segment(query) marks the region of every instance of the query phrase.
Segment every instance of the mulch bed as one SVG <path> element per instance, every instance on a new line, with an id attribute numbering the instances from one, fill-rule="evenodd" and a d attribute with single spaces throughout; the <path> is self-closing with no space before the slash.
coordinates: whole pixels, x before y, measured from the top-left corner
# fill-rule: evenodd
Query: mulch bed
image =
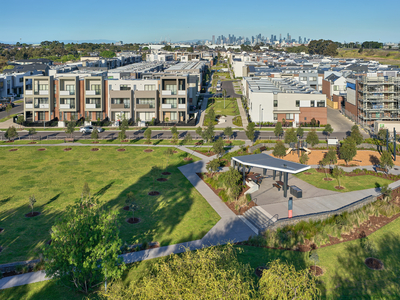
<path id="1" fill-rule="evenodd" d="M 152 144 L 152 142 L 148 142 L 147 141 L 143 142 L 143 144 Z"/>
<path id="2" fill-rule="evenodd" d="M 0 228 L 0 232 L 1 234 L 4 230 L 4 228 Z"/>
<path id="3" fill-rule="evenodd" d="M 123 210 L 129 211 L 129 206 L 125 206 L 124 205 Z"/>
<path id="4" fill-rule="evenodd" d="M 341 190 L 346 189 L 342 186 L 335 186 L 334 188 L 338 190 Z"/>
<path id="5" fill-rule="evenodd" d="M 120 142 L 129 142 L 129 140 L 127 139 L 123 140 Z"/>
<path id="6" fill-rule="evenodd" d="M 41 214 L 40 212 L 32 212 L 34 213 L 31 212 L 26 214 L 25 213 L 25 217 L 29 217 L 28 218 L 37 216 Z"/>
<path id="7" fill-rule="evenodd" d="M 135 224 L 141 222 L 141 219 L 139 218 L 134 217 L 136 218 L 134 218 L 130 217 L 132 218 L 128 218 L 126 221 L 131 224 Z"/>
<path id="8" fill-rule="evenodd" d="M 9 141 L 5 141 L 5 143 L 11 143 L 15 141 L 13 140 L 7 140 Z"/>
<path id="9" fill-rule="evenodd" d="M 306 172 L 302 174 L 308 175 L 311 175 L 313 173 L 309 172 Z"/>
<path id="10" fill-rule="evenodd" d="M 73 149 L 71 148 L 64 148 L 63 151 L 67 151 L 65 152 L 70 151 Z"/>
<path id="11" fill-rule="evenodd" d="M 30 142 L 27 144 L 36 144 L 38 142 Z"/>
<path id="12" fill-rule="evenodd" d="M 156 191 L 152 191 L 148 193 L 148 195 L 153 196 L 160 195 L 160 192 Z"/>
<path id="13" fill-rule="evenodd" d="M 175 150 L 172 152 L 175 153 L 175 154 L 179 152 Z"/>
<path id="14" fill-rule="evenodd" d="M 263 271 L 268 269 L 268 267 L 264 266 L 260 266 L 256 268 L 255 271 L 256 276 L 260 278 L 262 277 Z"/>
<path id="15" fill-rule="evenodd" d="M 235 207 L 235 205 L 234 203 L 224 202 L 222 198 L 219 195 L 219 193 L 223 190 L 221 189 L 215 189 L 204 180 L 204 176 L 205 174 L 200 173 L 196 173 L 203 181 L 223 202 L 227 207 L 237 215 L 243 215 L 246 211 L 255 206 L 258 206 L 252 201 L 250 201 L 247 206 L 239 208 L 239 212 Z M 247 190 L 251 188 L 246 185 L 244 189 L 243 188 L 238 198 L 242 197 Z"/>
<path id="16" fill-rule="evenodd" d="M 217 153 L 211 152 L 213 151 L 207 152 L 203 152 L 195 150 L 194 151 L 205 156 L 210 157 L 216 154 Z"/>
<path id="17" fill-rule="evenodd" d="M 168 179 L 166 178 L 158 178 L 157 181 L 162 182 L 168 181 Z"/>
<path id="18" fill-rule="evenodd" d="M 152 149 L 147 149 L 143 150 L 145 153 L 149 153 L 155 151 Z"/>
<path id="19" fill-rule="evenodd" d="M 39 149 L 36 150 L 38 151 L 45 151 L 47 149 L 43 148 L 39 148 Z"/>
<path id="20" fill-rule="evenodd" d="M 12 148 L 14 149 L 9 149 L 9 152 L 13 152 L 18 150 L 18 148 Z"/>
<path id="21" fill-rule="evenodd" d="M 191 161 L 194 159 L 190 157 L 186 157 L 182 160 L 187 161 Z"/>
<path id="22" fill-rule="evenodd" d="M 98 148 L 91 148 L 92 149 L 89 151 L 93 151 L 93 152 L 101 150 Z"/>
<path id="23" fill-rule="evenodd" d="M 378 259 L 369 257 L 371 258 L 366 258 L 364 262 L 367 267 L 373 270 L 380 270 L 384 269 L 384 267 L 383 262 Z"/>
<path id="24" fill-rule="evenodd" d="M 98 141 L 93 141 L 92 144 L 98 144 L 100 142 Z"/>
<path id="25" fill-rule="evenodd" d="M 162 175 L 171 175 L 171 173 L 169 172 L 163 172 Z"/>
<path id="26" fill-rule="evenodd" d="M 118 152 L 123 152 L 127 150 L 123 148 L 122 148 L 117 149 Z"/>
<path id="27" fill-rule="evenodd" d="M 310 266 L 310 268 L 309 269 L 311 274 L 315 276 L 318 276 L 323 275 L 323 271 L 322 268 L 321 268 L 318 266 Z"/>
<path id="28" fill-rule="evenodd" d="M 334 179 L 330 178 L 326 178 L 326 177 L 322 179 L 325 181 L 332 181 Z"/>

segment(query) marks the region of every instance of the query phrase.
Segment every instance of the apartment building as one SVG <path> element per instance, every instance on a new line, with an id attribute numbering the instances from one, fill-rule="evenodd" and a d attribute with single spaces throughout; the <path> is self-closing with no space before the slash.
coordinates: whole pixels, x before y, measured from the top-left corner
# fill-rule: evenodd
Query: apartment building
<path id="1" fill-rule="evenodd" d="M 160 84 L 158 79 L 147 79 L 143 80 L 137 80 L 134 97 L 135 121 L 141 121 L 150 122 L 154 119 L 159 121 L 159 117 L 160 97 L 159 88 Z"/>
<path id="2" fill-rule="evenodd" d="M 322 82 L 322 93 L 326 95 L 326 96 L 329 100 L 333 100 L 333 96 L 342 94 L 346 92 L 346 88 L 347 84 L 346 78 L 339 73 L 332 73 L 328 74 Z"/>
<path id="3" fill-rule="evenodd" d="M 82 117 L 81 113 L 82 107 L 80 99 L 80 81 L 78 76 L 63 76 L 54 81 L 55 89 L 55 95 L 54 93 L 55 103 L 54 107 L 55 111 L 55 116 L 61 121 L 69 120 L 73 119 L 77 120 Z"/>
<path id="4" fill-rule="evenodd" d="M 366 125 L 373 125 L 375 121 L 400 121 L 400 77 L 390 76 L 376 76 L 379 74 L 375 74 L 375 76 L 360 76 L 347 79 L 347 96 L 345 104 L 345 109 L 356 117 L 361 122 Z"/>
<path id="5" fill-rule="evenodd" d="M 161 77 L 161 102 L 159 120 L 165 122 L 184 122 L 188 119 L 189 105 L 188 107 L 187 91 L 188 79 L 189 75 L 182 75 L 168 74 Z"/>
<path id="6" fill-rule="evenodd" d="M 242 81 L 244 88 L 244 94 L 248 100 L 249 111 L 250 117 L 253 122 L 277 122 L 283 119 L 294 124 L 292 126 L 297 126 L 301 123 L 309 123 L 313 117 L 322 124 L 327 124 L 326 96 L 320 93 L 300 82 L 296 80 L 287 78 L 275 78 L 245 77 Z"/>
<path id="7" fill-rule="evenodd" d="M 134 107 L 133 98 L 133 92 L 135 88 L 134 81 L 132 80 L 108 80 L 108 85 L 109 95 L 107 100 L 108 102 L 108 109 L 107 114 L 112 122 L 114 121 L 134 118 L 133 112 Z"/>

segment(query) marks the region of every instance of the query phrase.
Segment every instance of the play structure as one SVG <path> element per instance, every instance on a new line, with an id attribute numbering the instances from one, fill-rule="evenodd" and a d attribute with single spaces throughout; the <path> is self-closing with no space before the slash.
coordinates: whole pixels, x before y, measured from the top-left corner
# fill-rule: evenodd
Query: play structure
<path id="1" fill-rule="evenodd" d="M 298 141 L 296 146 L 296 143 L 290 143 L 290 146 L 286 152 L 286 156 L 287 155 L 292 152 L 293 155 L 297 150 L 297 154 L 300 158 L 300 152 L 304 150 L 307 155 L 311 153 L 311 150 L 307 148 L 307 142 L 303 141 Z"/>

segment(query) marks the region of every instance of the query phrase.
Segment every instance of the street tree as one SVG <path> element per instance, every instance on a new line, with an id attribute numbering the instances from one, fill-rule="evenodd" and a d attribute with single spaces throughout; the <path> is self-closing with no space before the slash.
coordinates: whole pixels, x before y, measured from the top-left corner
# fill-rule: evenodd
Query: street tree
<path id="1" fill-rule="evenodd" d="M 212 175 L 214 175 L 215 172 L 217 172 L 220 166 L 220 163 L 218 159 L 214 159 L 210 161 L 206 166 L 207 171 Z"/>
<path id="2" fill-rule="evenodd" d="M 330 124 L 326 124 L 323 131 L 324 134 L 330 136 L 331 132 L 332 134 L 334 130 L 333 129 Z"/>
<path id="3" fill-rule="evenodd" d="M 198 126 L 200 127 L 197 127 L 195 133 L 196 131 L 196 134 L 200 137 L 198 138 L 203 138 L 203 132 L 202 127 Z"/>
<path id="4" fill-rule="evenodd" d="M 121 130 L 125 130 L 125 131 L 129 129 L 129 125 L 128 120 L 124 118 L 120 124 L 119 129 Z"/>
<path id="5" fill-rule="evenodd" d="M 144 137 L 146 138 L 147 141 L 145 142 L 148 144 L 152 143 L 150 141 L 152 134 L 152 130 L 149 128 L 147 128 L 144 133 Z"/>
<path id="6" fill-rule="evenodd" d="M 118 135 L 118 138 L 121 142 L 126 139 L 126 134 L 125 129 L 124 129 L 120 130 L 120 131 Z"/>
<path id="7" fill-rule="evenodd" d="M 330 148 L 326 154 L 325 157 L 329 165 L 334 164 L 338 163 L 337 162 L 337 155 L 335 149 L 331 148 Z"/>
<path id="8" fill-rule="evenodd" d="M 32 136 L 36 134 L 36 129 L 34 128 L 29 128 L 28 133 L 29 136 Z"/>
<path id="9" fill-rule="evenodd" d="M 347 137 L 343 142 L 340 148 L 340 158 L 346 161 L 346 165 L 356 156 L 357 152 L 355 140 L 350 137 Z"/>
<path id="10" fill-rule="evenodd" d="M 178 139 L 179 137 L 177 132 L 176 132 L 172 134 L 172 141 L 171 142 L 176 145 L 178 143 Z"/>
<path id="11" fill-rule="evenodd" d="M 356 145 L 360 145 L 363 141 L 363 137 L 360 131 L 359 132 L 359 127 L 356 125 L 355 124 L 352 128 L 351 132 L 350 137 L 353 138 L 356 143 Z"/>
<path id="12" fill-rule="evenodd" d="M 255 137 L 255 123 L 253 122 L 249 122 L 248 124 L 245 132 L 248 139 L 253 142 Z"/>
<path id="13" fill-rule="evenodd" d="M 297 136 L 294 128 L 290 128 L 286 130 L 284 138 L 284 141 L 286 144 L 295 143 L 297 142 Z"/>
<path id="14" fill-rule="evenodd" d="M 177 134 L 178 132 L 176 125 L 174 125 L 171 129 L 171 135 Z"/>
<path id="15" fill-rule="evenodd" d="M 51 229 L 51 244 L 44 247 L 45 268 L 46 276 L 61 284 L 86 294 L 103 282 L 120 278 L 125 268 L 122 258 L 118 257 L 122 243 L 119 237 L 117 212 L 109 209 L 103 209 L 101 205 L 94 200 L 93 205 L 83 205 L 80 203 L 67 207 L 66 212 L 63 219 L 57 222 Z"/>
<path id="16" fill-rule="evenodd" d="M 31 209 L 31 213 L 33 217 L 33 211 L 35 203 L 37 202 L 34 195 L 30 196 L 29 197 L 29 205 Z"/>
<path id="17" fill-rule="evenodd" d="M 98 136 L 98 132 L 97 128 L 94 128 L 91 134 L 91 138 L 95 140 L 97 140 L 99 135 Z"/>
<path id="18" fill-rule="evenodd" d="M 276 260 L 269 263 L 266 270 L 263 271 L 263 274 L 259 281 L 259 299 L 319 299 L 320 293 L 315 278 L 309 274 L 308 269 L 300 270 L 296 270 L 294 266 L 280 261 L 281 260 Z"/>
<path id="19" fill-rule="evenodd" d="M 279 140 L 277 141 L 272 154 L 277 157 L 281 158 L 285 156 L 286 154 L 286 149 L 284 143 L 281 141 Z"/>
<path id="20" fill-rule="evenodd" d="M 190 133 L 191 132 L 187 132 L 187 133 L 184 138 L 182 142 L 184 143 L 182 144 L 187 144 L 191 143 L 193 139 Z"/>
<path id="21" fill-rule="evenodd" d="M 10 126 L 12 127 L 9 127 L 5 133 L 5 137 L 10 141 L 10 140 L 15 138 L 19 136 L 18 135 L 16 128 L 14 126 Z"/>
<path id="22" fill-rule="evenodd" d="M 299 126 L 296 131 L 297 136 L 300 138 L 302 138 L 304 134 L 304 131 L 302 127 L 300 126 Z"/>
<path id="23" fill-rule="evenodd" d="M 6 109 L 5 108 L 7 115 L 7 117 L 9 117 L 12 109 L 12 105 L 11 104 L 7 104 Z"/>
<path id="24" fill-rule="evenodd" d="M 224 135 L 229 139 L 232 137 L 233 133 L 233 131 L 231 127 L 226 127 L 224 130 Z"/>
<path id="25" fill-rule="evenodd" d="M 344 171 L 343 169 L 338 167 L 339 166 L 335 166 L 333 170 L 332 171 L 332 176 L 336 179 L 338 180 L 339 187 L 340 189 L 341 185 L 340 178 L 344 176 Z"/>
<path id="26" fill-rule="evenodd" d="M 277 122 L 275 126 L 274 131 L 275 136 L 279 138 L 283 133 L 282 124 L 281 122 Z"/>
<path id="27" fill-rule="evenodd" d="M 312 130 L 308 132 L 306 139 L 306 142 L 312 146 L 313 146 L 319 143 L 319 140 L 315 129 L 312 129 Z"/>
<path id="28" fill-rule="evenodd" d="M 16 121 L 18 125 L 22 126 L 23 125 L 25 120 L 24 121 L 24 117 L 25 116 L 21 115 L 19 117 L 18 115 L 17 121 Z"/>
<path id="29" fill-rule="evenodd" d="M 69 123 L 68 121 L 67 128 L 65 131 L 65 133 L 69 134 L 71 138 L 74 131 L 75 131 L 75 127 L 76 125 L 74 121 L 70 121 Z"/>
<path id="30" fill-rule="evenodd" d="M 392 157 L 392 154 L 389 152 L 385 150 L 383 151 L 382 151 L 380 159 L 380 167 L 385 168 L 383 169 L 391 168 L 395 165 L 394 164 Z"/>
<path id="31" fill-rule="evenodd" d="M 203 138 L 207 141 L 205 142 L 213 141 L 215 135 L 214 130 L 214 126 L 213 122 L 209 122 L 207 127 L 203 134 Z"/>
<path id="32" fill-rule="evenodd" d="M 212 148 L 215 153 L 217 154 L 218 158 L 225 154 L 224 143 L 221 137 L 219 137 L 214 143 Z"/>

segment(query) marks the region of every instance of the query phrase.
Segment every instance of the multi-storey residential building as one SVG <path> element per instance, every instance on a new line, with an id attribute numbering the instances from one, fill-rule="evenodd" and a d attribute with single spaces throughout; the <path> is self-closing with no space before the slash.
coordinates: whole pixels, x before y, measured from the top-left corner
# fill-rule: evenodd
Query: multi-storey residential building
<path id="1" fill-rule="evenodd" d="M 84 78 L 83 83 L 83 89 L 81 89 L 81 96 L 83 99 L 84 114 L 85 120 L 103 120 L 106 116 L 107 107 L 108 105 L 105 100 L 108 96 L 108 89 L 105 87 L 107 83 L 102 76 L 89 76 Z"/>
<path id="2" fill-rule="evenodd" d="M 159 117 L 160 121 L 169 122 L 167 121 L 176 122 L 183 122 L 188 119 L 188 115 L 189 109 L 187 99 L 187 83 L 189 75 L 179 75 L 172 74 L 168 75 L 164 75 L 161 79 L 161 100 L 160 115 Z"/>
<path id="3" fill-rule="evenodd" d="M 26 88 L 24 94 L 24 109 L 25 119 L 28 121 L 49 121 L 55 117 L 54 112 L 55 101 L 54 94 L 54 80 L 52 76 L 28 76 L 24 78 Z M 31 85 L 27 84 L 31 80 Z"/>
<path id="4" fill-rule="evenodd" d="M 134 119 L 134 111 L 133 92 L 135 88 L 134 80 L 108 80 L 108 94 L 109 96 L 107 100 L 108 102 L 108 108 L 109 108 L 107 113 L 111 121 L 114 121 L 126 119 L 128 120 L 132 118 Z"/>
<path id="5" fill-rule="evenodd" d="M 153 79 L 147 79 L 145 80 L 141 80 L 136 83 L 136 88 L 134 94 L 135 121 L 142 121 L 149 122 L 154 119 L 159 121 L 159 108 L 160 104 L 159 91 L 159 80 Z"/>
<path id="6" fill-rule="evenodd" d="M 80 94 L 80 81 L 78 76 L 63 76 L 54 81 L 55 85 L 55 115 L 60 121 L 70 120 L 72 119 L 77 120 L 82 117 L 81 111 Z"/>
<path id="7" fill-rule="evenodd" d="M 301 123 L 309 123 L 313 117 L 322 124 L 327 124 L 326 96 L 303 84 L 293 79 L 247 77 L 243 79 L 244 94 L 248 99 L 249 112 L 252 122 L 277 122 L 283 119 L 294 124 L 292 126 L 297 126 Z"/>
<path id="8" fill-rule="evenodd" d="M 400 77 L 388 76 L 360 76 L 356 78 L 348 78 L 347 83 L 347 97 L 345 106 L 346 110 L 350 112 L 361 122 L 367 125 L 372 125 L 376 121 L 400 121 Z"/>

